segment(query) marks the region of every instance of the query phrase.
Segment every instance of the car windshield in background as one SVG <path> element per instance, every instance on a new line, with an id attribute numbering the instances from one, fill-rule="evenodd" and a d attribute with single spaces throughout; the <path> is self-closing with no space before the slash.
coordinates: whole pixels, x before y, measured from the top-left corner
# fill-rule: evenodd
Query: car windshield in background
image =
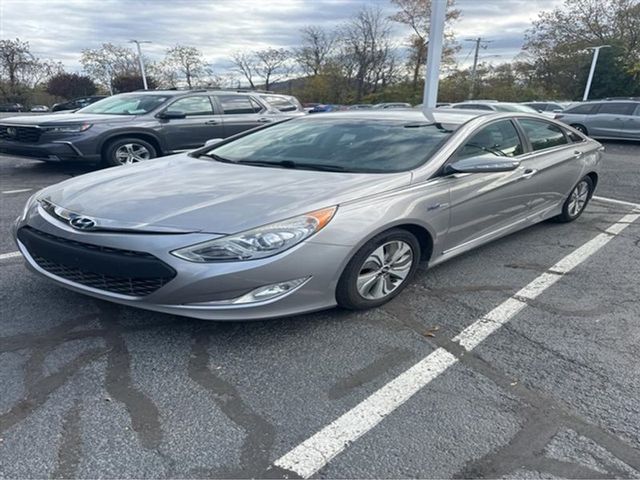
<path id="1" fill-rule="evenodd" d="M 511 104 L 504 104 L 496 103 L 492 105 L 496 111 L 505 112 L 511 112 L 532 113 L 539 113 L 535 109 L 525 105 Z"/>
<path id="2" fill-rule="evenodd" d="M 77 110 L 81 113 L 121 115 L 140 115 L 148 113 L 160 106 L 170 98 L 166 95 L 134 94 L 124 94 L 106 98 L 79 110 Z"/>
<path id="3" fill-rule="evenodd" d="M 285 122 L 266 128 L 210 150 L 208 154 L 217 160 L 256 165 L 315 170 L 327 170 L 366 173 L 386 173 L 410 170 L 424 163 L 451 134 L 452 130 L 439 124 L 390 120 L 339 119 L 334 118 L 325 120 L 302 120 Z"/>

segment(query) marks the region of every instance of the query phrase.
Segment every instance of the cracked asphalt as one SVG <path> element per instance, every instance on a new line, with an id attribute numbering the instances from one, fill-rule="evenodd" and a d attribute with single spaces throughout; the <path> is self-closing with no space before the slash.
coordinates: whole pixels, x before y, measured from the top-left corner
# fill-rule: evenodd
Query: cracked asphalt
<path id="1" fill-rule="evenodd" d="M 460 360 L 343 451 L 314 476 L 321 478 L 640 478 L 640 220 L 635 223 L 537 298 L 471 352 L 461 353 L 452 338 L 558 261 L 626 215 L 631 207 L 594 200 L 579 221 L 566 225 L 543 223 L 500 240 L 427 271 L 423 268 L 410 288 L 384 308 L 358 313 L 335 310 L 286 319 L 244 323 L 205 322 L 121 307 L 67 291 L 27 272 L 20 257 L 0 260 L 0 478 L 247 478 L 251 477 L 292 478 L 295 474 L 272 466 L 275 461 L 440 346 Z M 0 192 L 31 188 L 26 192 L 0 193 L 0 254 L 16 251 L 8 228 L 33 190 L 81 173 L 84 169 L 0 157 Z M 596 195 L 640 204 L 640 143 L 606 142 L 605 169 Z"/>

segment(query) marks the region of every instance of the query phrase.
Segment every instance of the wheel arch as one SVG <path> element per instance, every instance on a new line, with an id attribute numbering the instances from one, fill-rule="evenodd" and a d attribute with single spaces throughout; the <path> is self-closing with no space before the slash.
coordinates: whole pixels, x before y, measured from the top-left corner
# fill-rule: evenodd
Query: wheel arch
<path id="1" fill-rule="evenodd" d="M 156 150 L 157 156 L 162 156 L 164 151 L 161 140 L 155 135 L 151 133 L 143 131 L 135 131 L 131 132 L 120 132 L 112 134 L 102 140 L 99 148 L 99 152 L 102 157 L 104 157 L 105 151 L 109 144 L 116 140 L 123 138 L 135 138 L 149 142 Z"/>

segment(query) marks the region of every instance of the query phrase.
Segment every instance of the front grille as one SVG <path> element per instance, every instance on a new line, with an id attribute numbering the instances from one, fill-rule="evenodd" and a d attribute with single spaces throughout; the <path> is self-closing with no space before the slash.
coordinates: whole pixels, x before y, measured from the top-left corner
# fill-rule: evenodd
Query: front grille
<path id="1" fill-rule="evenodd" d="M 79 284 L 109 292 L 138 297 L 149 295 L 165 285 L 175 277 L 176 273 L 171 267 L 149 253 L 117 249 L 65 239 L 26 226 L 18 230 L 18 238 L 38 265 L 51 274 Z"/>
<path id="2" fill-rule="evenodd" d="M 41 129 L 34 127 L 4 125 L 0 125 L 0 139 L 5 140 L 15 141 L 29 143 L 35 143 L 39 141 L 41 134 Z"/>

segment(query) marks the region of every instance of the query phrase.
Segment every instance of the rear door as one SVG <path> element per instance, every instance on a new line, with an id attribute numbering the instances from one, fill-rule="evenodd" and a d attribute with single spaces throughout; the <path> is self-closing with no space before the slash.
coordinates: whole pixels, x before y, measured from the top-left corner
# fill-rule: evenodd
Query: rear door
<path id="1" fill-rule="evenodd" d="M 530 152 L 521 158 L 521 164 L 525 169 L 522 180 L 523 185 L 531 194 L 529 198 L 529 208 L 532 213 L 537 213 L 542 216 L 562 203 L 569 192 L 577 182 L 582 171 L 579 162 L 584 152 L 582 137 L 576 136 L 577 144 L 570 138 L 565 130 L 556 124 L 542 120 L 527 118 L 520 118 L 516 121 L 524 134 L 529 147 Z"/>
<path id="2" fill-rule="evenodd" d="M 221 115 L 215 114 L 210 98 L 206 95 L 195 95 L 176 99 L 163 112 L 173 112 L 185 114 L 185 118 L 165 119 L 158 119 L 162 124 L 162 132 L 169 150 L 174 151 L 192 149 L 204 145 L 207 140 L 214 138 L 223 138 L 224 133 Z"/>
<path id="3" fill-rule="evenodd" d="M 625 136 L 624 133 L 628 119 L 630 119 L 635 109 L 636 104 L 629 102 L 620 102 L 609 101 L 600 103 L 597 111 L 590 119 L 589 125 L 587 127 L 590 136 L 600 137 L 621 138 Z"/>
<path id="4" fill-rule="evenodd" d="M 640 140 L 640 103 L 636 103 L 636 108 L 633 114 L 626 120 L 624 134 L 626 138 L 636 139 Z"/>
<path id="5" fill-rule="evenodd" d="M 228 137 L 249 129 L 268 123 L 274 119 L 267 111 L 266 107 L 253 98 L 249 95 L 231 95 L 219 94 L 214 96 L 217 105 L 222 114 L 224 122 L 224 138 Z"/>

